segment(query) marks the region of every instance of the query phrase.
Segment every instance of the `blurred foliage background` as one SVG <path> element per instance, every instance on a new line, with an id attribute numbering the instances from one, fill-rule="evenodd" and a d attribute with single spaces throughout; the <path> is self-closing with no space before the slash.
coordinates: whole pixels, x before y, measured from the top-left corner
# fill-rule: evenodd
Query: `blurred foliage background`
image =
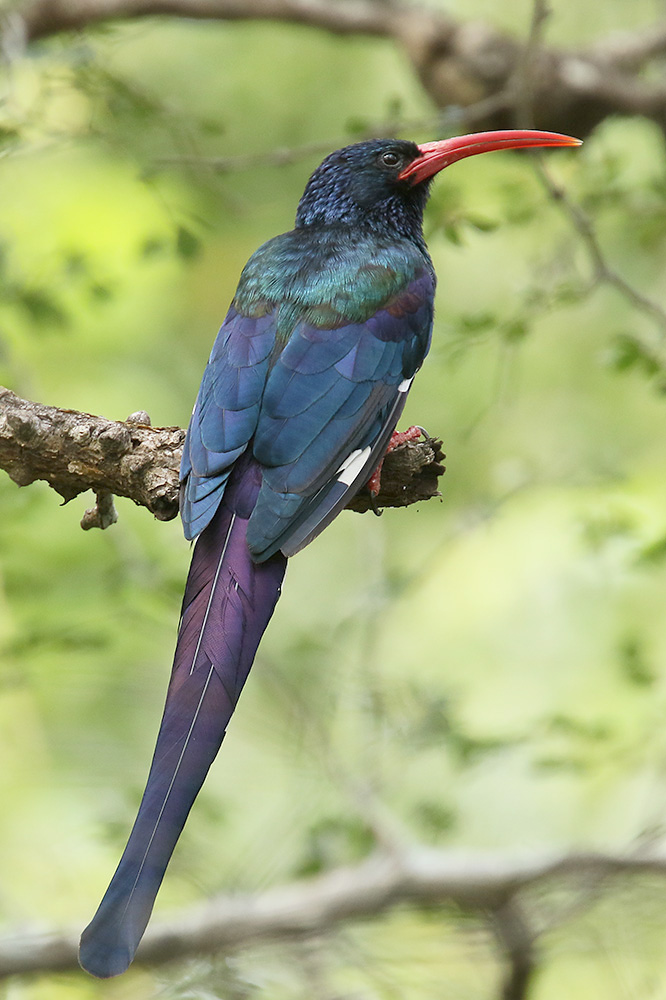
<path id="1" fill-rule="evenodd" d="M 433 351 L 410 396 L 406 418 L 443 437 L 448 458 L 442 501 L 374 517 L 345 514 L 290 566 L 285 590 L 226 741 L 180 842 L 158 901 L 156 916 L 219 891 L 256 890 L 361 858 L 373 846 L 357 793 L 394 815 L 409 838 L 434 845 L 520 854 L 533 849 L 627 851 L 640 842 L 659 843 L 666 813 L 666 371 L 639 343 L 664 334 L 616 288 L 592 282 L 589 256 L 566 215 L 543 187 L 531 156 L 503 154 L 457 165 L 438 179 L 426 220 L 439 283 Z M 288 228 L 317 152 L 276 167 L 260 162 L 277 148 L 321 144 L 322 154 L 381 121 L 420 122 L 435 114 L 404 58 L 388 41 L 330 36 L 291 25 L 154 20 L 49 39 L 4 64 L 0 85 L 0 381 L 28 398 L 120 419 L 145 408 L 155 424 L 186 424 L 207 355 L 246 258 L 264 240 Z M 189 553 L 177 523 L 162 524 L 122 501 L 119 523 L 107 532 L 80 532 L 81 500 L 64 508 L 42 483 L 20 491 L 4 474 L 0 479 L 0 916 L 6 930 L 81 925 L 91 917 L 121 852 L 141 794 L 160 717 Z M 158 970 L 135 967 L 117 982 L 97 983 L 82 973 L 9 981 L 0 992 L 10 1000 L 138 1000 L 149 998 L 486 999 L 497 995 L 501 964 L 493 936 L 480 915 L 403 908 L 372 923 L 345 927 L 314 943 L 257 947 L 216 962 L 192 961 Z M 590 892 L 580 885 L 543 887 L 531 902 L 547 916 L 533 998 L 625 1000 L 666 996 L 664 884 L 644 877 Z M 591 218 L 608 261 L 641 292 L 663 301 L 666 235 L 666 175 L 662 134 L 645 120 L 608 120 L 580 151 L 548 154 L 547 169 Z M 651 22 L 662 4 L 609 0 L 600 8 L 555 0 L 548 38 L 562 43 Z M 530 6 L 469 0 L 452 11 L 524 32 Z M 243 169 L 213 170 L 206 157 L 251 156 Z M 437 137 L 421 125 L 400 130 L 418 141 Z"/>

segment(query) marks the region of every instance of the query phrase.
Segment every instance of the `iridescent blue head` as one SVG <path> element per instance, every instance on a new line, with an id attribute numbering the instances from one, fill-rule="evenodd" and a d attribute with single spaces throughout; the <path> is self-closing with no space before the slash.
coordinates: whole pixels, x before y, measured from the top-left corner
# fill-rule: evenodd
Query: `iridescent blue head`
<path id="1" fill-rule="evenodd" d="M 400 179 L 400 172 L 421 155 L 415 142 L 408 142 L 395 139 L 374 139 L 367 142 L 359 142 L 330 154 L 315 171 L 307 184 L 296 213 L 296 226 L 328 225 L 341 222 L 357 225 L 376 217 L 378 222 L 384 217 L 390 220 L 403 215 L 422 215 L 428 192 L 429 182 L 414 186 Z"/>
<path id="2" fill-rule="evenodd" d="M 411 231 L 415 224 L 419 230 L 431 178 L 414 185 L 400 178 L 401 172 L 422 155 L 417 145 L 409 141 L 388 139 L 366 141 L 345 147 L 330 154 L 314 172 L 308 181 L 297 211 L 296 227 L 336 224 L 391 226 L 393 224 Z"/>
<path id="3" fill-rule="evenodd" d="M 433 177 L 443 168 L 462 158 L 491 150 L 540 146 L 569 146 L 581 144 L 579 140 L 553 133 L 529 130 L 509 130 L 473 134 L 420 145 L 405 140 L 387 139 L 370 140 L 345 147 L 329 155 L 314 172 L 307 184 L 297 212 L 296 227 L 338 224 L 360 225 L 396 232 L 404 236 L 420 238 L 423 213 Z"/>

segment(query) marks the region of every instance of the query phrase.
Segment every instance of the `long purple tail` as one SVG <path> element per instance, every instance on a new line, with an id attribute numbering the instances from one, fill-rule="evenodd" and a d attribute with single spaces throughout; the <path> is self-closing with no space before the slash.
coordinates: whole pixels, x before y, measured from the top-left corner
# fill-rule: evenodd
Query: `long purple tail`
<path id="1" fill-rule="evenodd" d="M 187 816 L 216 755 L 255 656 L 256 650 L 279 596 L 287 560 L 279 553 L 260 565 L 252 562 L 245 540 L 246 527 L 260 483 L 260 470 L 253 461 L 241 459 L 231 478 L 222 503 L 211 524 L 197 540 L 185 590 L 180 628 L 166 703 L 151 768 L 139 811 L 122 858 L 93 920 L 82 934 L 79 959 L 83 968 L 97 977 L 106 978 L 123 973 L 131 962 L 146 927 L 167 866 Z"/>

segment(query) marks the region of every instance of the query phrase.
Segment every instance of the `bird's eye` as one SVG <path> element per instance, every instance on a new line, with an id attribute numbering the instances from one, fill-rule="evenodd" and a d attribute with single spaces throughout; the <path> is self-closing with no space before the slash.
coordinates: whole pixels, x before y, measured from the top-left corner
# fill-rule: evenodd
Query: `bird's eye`
<path id="1" fill-rule="evenodd" d="M 381 155 L 380 161 L 382 165 L 391 168 L 396 167 L 401 162 L 401 158 L 397 152 L 388 150 Z"/>

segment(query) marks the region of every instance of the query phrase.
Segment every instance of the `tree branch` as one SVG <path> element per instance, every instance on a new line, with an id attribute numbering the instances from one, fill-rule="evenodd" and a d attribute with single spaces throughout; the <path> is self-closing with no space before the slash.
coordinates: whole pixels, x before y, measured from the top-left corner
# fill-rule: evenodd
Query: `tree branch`
<path id="1" fill-rule="evenodd" d="M 656 57 L 662 56 L 666 51 L 666 22 L 662 22 L 630 32 L 617 32 L 593 44 L 590 51 L 599 59 L 610 64 L 615 68 L 632 71 L 639 69 L 648 61 Z"/>
<path id="2" fill-rule="evenodd" d="M 18 9 L 24 21 L 27 40 L 34 40 L 62 32 L 82 29 L 93 24 L 116 19 L 131 19 L 152 16 L 166 16 L 213 20 L 273 20 L 310 26 L 339 34 L 395 35 L 394 19 L 406 17 L 406 9 L 383 3 L 379 0 L 319 0 L 33 0 Z"/>
<path id="3" fill-rule="evenodd" d="M 160 520 L 172 519 L 177 512 L 178 468 L 185 433 L 178 427 L 156 428 L 136 423 L 112 421 L 102 417 L 35 403 L 22 399 L 7 389 L 0 387 L 0 465 L 20 487 L 44 479 L 67 502 L 88 489 L 129 497 L 136 503 L 146 507 Z"/>
<path id="4" fill-rule="evenodd" d="M 634 329 L 630 338 L 638 347 L 642 356 L 650 361 L 657 372 L 666 372 L 666 310 L 660 302 L 644 294 L 619 273 L 607 260 L 599 240 L 592 220 L 578 204 L 569 198 L 564 188 L 555 180 L 542 158 L 536 156 L 533 161 L 536 172 L 547 193 L 561 208 L 568 218 L 586 250 L 592 270 L 591 287 L 605 285 L 613 288 L 640 313 L 648 317 L 656 328 L 653 334 L 646 334 Z"/>
<path id="5" fill-rule="evenodd" d="M 514 128 L 522 97 L 515 85 L 515 67 L 521 65 L 527 45 L 485 23 L 458 21 L 444 13 L 398 0 L 387 4 L 384 0 L 28 0 L 16 9 L 26 42 L 112 20 L 126 20 L 151 16 L 165 16 L 215 20 L 268 20 L 299 24 L 339 34 L 361 34 L 390 38 L 405 49 L 425 90 L 438 107 L 463 109 L 488 103 L 487 115 L 478 121 L 481 128 Z M 666 85 L 662 79 L 651 80 L 640 75 L 645 63 L 666 51 L 666 22 L 659 22 L 649 28 L 613 35 L 580 49 L 541 48 L 533 82 L 532 107 L 535 127 L 570 132 L 583 137 L 610 114 L 642 115 L 654 121 L 666 132 Z M 10 28 L 16 35 L 16 18 Z"/>
<path id="6" fill-rule="evenodd" d="M 185 432 L 178 427 L 152 428 L 146 413 L 134 414 L 124 422 L 27 401 L 0 386 L 0 465 L 20 487 L 43 479 L 67 501 L 90 488 L 98 494 L 97 509 L 85 514 L 83 527 L 106 526 L 115 519 L 109 495 L 124 496 L 149 509 L 158 520 L 170 520 L 178 513 L 179 467 Z M 431 438 L 418 442 L 409 442 L 387 455 L 382 473 L 382 488 L 374 503 L 366 492 L 352 499 L 349 508 L 360 512 L 377 507 L 404 506 L 439 495 L 437 488 L 439 476 L 443 473 L 441 442 Z"/>
<path id="7" fill-rule="evenodd" d="M 310 880 L 297 882 L 259 894 L 221 896 L 178 913 L 171 920 L 155 921 L 148 930 L 136 957 L 139 963 L 155 965 L 197 954 L 210 954 L 242 948 L 264 940 L 297 938 L 327 931 L 342 921 L 367 919 L 401 904 L 432 905 L 453 904 L 470 911 L 492 911 L 501 921 L 504 908 L 521 890 L 553 878 L 594 874 L 606 876 L 646 873 L 666 877 L 666 854 L 624 856 L 580 853 L 561 856 L 543 853 L 512 856 L 453 852 L 418 847 L 401 853 L 376 853 L 357 865 L 340 868 Z M 24 932 L 0 938 L 0 977 L 77 969 L 78 930 L 61 932 L 47 931 Z M 518 986 L 530 977 L 531 959 L 523 928 L 512 926 L 501 933 L 513 967 L 505 987 L 505 997 L 518 998 Z"/>

